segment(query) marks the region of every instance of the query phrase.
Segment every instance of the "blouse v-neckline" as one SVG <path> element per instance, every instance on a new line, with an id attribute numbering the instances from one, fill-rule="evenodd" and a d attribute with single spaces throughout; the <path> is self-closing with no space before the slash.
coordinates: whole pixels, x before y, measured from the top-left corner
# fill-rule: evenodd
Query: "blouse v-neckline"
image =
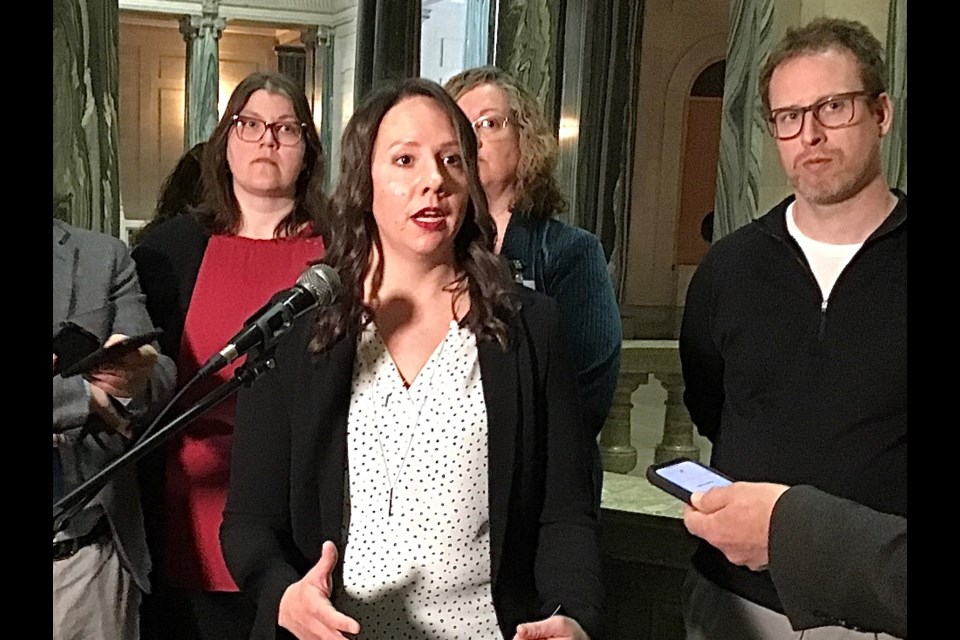
<path id="1" fill-rule="evenodd" d="M 390 377 L 392 382 L 391 386 L 398 386 L 409 393 L 423 385 L 417 383 L 425 376 L 421 375 L 435 367 L 435 362 L 442 354 L 444 346 L 450 338 L 452 333 L 458 330 L 459 326 L 456 320 L 451 319 L 446 332 L 417 372 L 413 379 L 409 381 L 402 374 L 391 352 L 377 326 L 375 320 L 371 320 L 368 326 L 368 330 L 372 330 L 388 358 L 391 366 L 392 373 Z M 432 373 L 428 377 L 432 379 Z"/>

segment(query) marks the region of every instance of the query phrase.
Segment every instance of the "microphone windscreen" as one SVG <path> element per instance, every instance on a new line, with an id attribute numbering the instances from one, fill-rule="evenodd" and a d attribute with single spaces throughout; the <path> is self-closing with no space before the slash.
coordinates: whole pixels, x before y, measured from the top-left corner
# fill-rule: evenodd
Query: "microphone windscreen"
<path id="1" fill-rule="evenodd" d="M 321 308 L 334 302 L 340 293 L 341 283 L 339 276 L 333 268 L 327 265 L 318 263 L 307 268 L 297 280 L 297 284 L 309 291 L 316 299 Z"/>

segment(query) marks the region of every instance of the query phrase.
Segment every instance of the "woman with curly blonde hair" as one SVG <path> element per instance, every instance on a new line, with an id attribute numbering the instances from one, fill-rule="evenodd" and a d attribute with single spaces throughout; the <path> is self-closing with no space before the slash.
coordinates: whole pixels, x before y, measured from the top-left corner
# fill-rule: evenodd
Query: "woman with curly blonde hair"
<path id="1" fill-rule="evenodd" d="M 535 97 L 510 74 L 493 66 L 465 70 L 447 81 L 445 87 L 466 114 L 477 134 L 479 171 L 491 215 L 497 225 L 496 251 L 511 262 L 523 283 L 557 300 L 564 334 L 575 359 L 584 425 L 591 437 L 596 439 L 609 412 L 618 375 L 622 332 L 618 305 L 602 247 L 595 234 L 559 221 L 554 216 L 568 207 L 554 175 L 558 152 L 558 141 Z M 602 477 L 598 447 L 594 450 L 597 505 Z"/>

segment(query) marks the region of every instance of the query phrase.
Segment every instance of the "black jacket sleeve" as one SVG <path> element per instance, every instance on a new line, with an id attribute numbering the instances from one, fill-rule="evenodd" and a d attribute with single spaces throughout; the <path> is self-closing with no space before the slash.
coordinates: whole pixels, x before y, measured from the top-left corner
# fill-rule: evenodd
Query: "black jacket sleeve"
<path id="1" fill-rule="evenodd" d="M 907 518 L 876 511 L 852 501 L 830 495 L 811 486 L 795 486 L 785 492 L 777 502 L 771 518 L 769 546 L 769 569 L 786 614 L 795 630 L 831 625 L 838 625 L 866 631 L 883 632 L 905 638 L 907 634 Z"/>
<path id="2" fill-rule="evenodd" d="M 599 530 L 593 505 L 591 463 L 588 455 L 594 437 L 581 427 L 575 372 L 552 302 L 542 298 L 540 303 L 550 311 L 534 319 L 539 340 L 535 368 L 542 392 L 537 403 L 544 412 L 546 428 L 546 459 L 543 507 L 540 513 L 535 578 L 542 604 L 541 615 L 548 616 L 561 604 L 565 613 L 578 621 L 591 637 L 598 637 L 603 593 L 599 562 Z"/>
<path id="3" fill-rule="evenodd" d="M 227 566 L 241 590 L 252 595 L 259 605 L 251 638 L 292 637 L 277 625 L 280 601 L 287 587 L 302 578 L 305 561 L 293 541 L 289 492 L 291 451 L 290 422 L 286 407 L 285 381 L 290 381 L 290 371 L 298 366 L 294 360 L 277 358 L 276 366 L 238 394 L 228 493 L 220 535 L 222 548 Z"/>
<path id="4" fill-rule="evenodd" d="M 146 298 L 147 309 L 154 324 L 165 331 L 159 340 L 161 351 L 175 360 L 178 356 L 186 316 L 193 290 L 210 235 L 192 215 L 184 214 L 166 221 L 152 229 L 132 251 L 141 285 Z"/>

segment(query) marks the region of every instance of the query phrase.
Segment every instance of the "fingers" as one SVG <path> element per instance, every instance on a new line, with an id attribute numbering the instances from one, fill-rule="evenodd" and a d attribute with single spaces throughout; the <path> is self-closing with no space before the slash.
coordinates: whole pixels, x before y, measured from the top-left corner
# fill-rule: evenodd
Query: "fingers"
<path id="1" fill-rule="evenodd" d="M 337 550 L 332 542 L 326 541 L 323 546 L 321 558 L 300 581 L 290 585 L 281 599 L 278 615 L 278 624 L 292 632 L 300 640 L 342 640 L 351 638 L 360 632 L 360 623 L 337 610 L 330 601 L 330 591 L 332 591 L 332 573 L 337 561 Z"/>
<path id="2" fill-rule="evenodd" d="M 728 497 L 725 492 L 726 487 L 716 487 L 703 492 L 695 492 L 691 494 L 691 504 L 684 506 L 682 518 L 685 526 L 691 534 L 708 540 L 710 517 L 726 505 Z"/>
<path id="3" fill-rule="evenodd" d="M 328 600 L 323 600 L 316 608 L 297 629 L 302 629 L 300 633 L 295 634 L 299 638 L 315 638 L 319 640 L 343 640 L 355 637 L 360 633 L 360 626 L 357 621 L 336 610 Z"/>
<path id="4" fill-rule="evenodd" d="M 566 616 L 556 615 L 540 621 L 520 624 L 517 628 L 514 640 L 552 639 L 561 640 L 589 640 L 587 635 L 576 621 Z"/>
<path id="5" fill-rule="evenodd" d="M 691 507 L 698 510 L 702 510 L 702 503 L 704 492 L 697 491 L 692 493 L 690 499 L 690 505 L 684 505 L 684 513 L 691 508 Z"/>
<path id="6" fill-rule="evenodd" d="M 150 375 L 160 355 L 152 345 L 144 345 L 129 353 L 107 362 L 85 375 L 88 381 L 102 388 L 114 397 L 131 398 L 143 391 L 149 381 Z M 112 340 L 119 334 L 115 334 L 108 341 Z"/>
<path id="7" fill-rule="evenodd" d="M 324 595 L 329 598 L 333 592 L 332 575 L 335 567 L 338 561 L 338 552 L 336 546 L 333 542 L 328 540 L 323 543 L 321 557 L 317 564 L 309 570 L 304 579 L 321 589 Z"/>
<path id="8" fill-rule="evenodd" d="M 324 625 L 341 633 L 348 637 L 357 635 L 360 631 L 360 625 L 358 621 L 336 610 L 330 602 L 326 601 L 321 607 L 319 618 Z"/>
<path id="9" fill-rule="evenodd" d="M 123 397 L 132 397 L 128 392 L 129 386 L 129 381 L 124 377 L 111 374 L 91 374 L 84 377 L 95 387 L 114 397 L 120 398 Z"/>
<path id="10" fill-rule="evenodd" d="M 151 367 L 155 364 L 159 356 L 159 354 L 153 346 L 149 344 L 138 347 L 137 350 L 124 357 L 124 361 L 130 359 L 140 363 L 140 366 Z"/>
<path id="11" fill-rule="evenodd" d="M 697 510 L 704 513 L 712 513 L 717 511 L 726 505 L 729 499 L 729 487 L 714 487 L 704 492 L 694 492 L 691 496 L 691 505 Z"/>
<path id="12" fill-rule="evenodd" d="M 108 347 L 112 345 L 127 339 L 128 337 L 126 334 L 113 334 L 103 343 L 103 347 Z"/>
<path id="13" fill-rule="evenodd" d="M 103 363 L 96 371 L 100 372 L 127 373 L 133 376 L 147 376 L 159 358 L 159 354 L 152 345 L 143 345 L 132 351 L 110 359 Z"/>
<path id="14" fill-rule="evenodd" d="M 705 537 L 705 529 L 708 518 L 706 514 L 693 508 L 685 507 L 683 514 L 683 521 L 684 525 L 689 532 L 694 535 L 703 538 Z"/>
<path id="15" fill-rule="evenodd" d="M 129 440 L 133 437 L 132 422 L 120 414 L 111 400 L 108 391 L 93 383 L 90 387 L 89 411 L 100 418 L 107 430 L 118 434 Z"/>

